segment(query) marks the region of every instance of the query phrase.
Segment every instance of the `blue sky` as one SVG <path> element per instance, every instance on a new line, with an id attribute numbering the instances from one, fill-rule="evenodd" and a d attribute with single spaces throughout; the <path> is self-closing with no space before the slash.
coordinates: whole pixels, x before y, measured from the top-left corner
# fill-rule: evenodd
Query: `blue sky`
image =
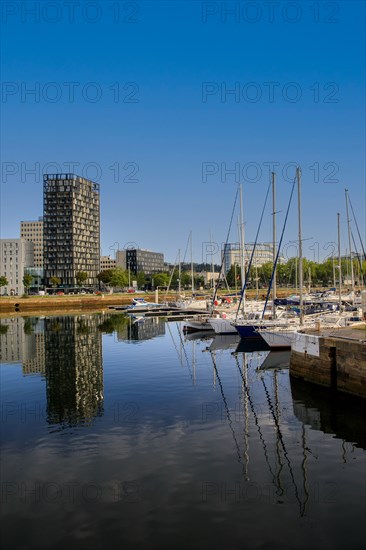
<path id="1" fill-rule="evenodd" d="M 168 262 L 175 259 L 179 248 L 185 250 L 189 231 L 193 231 L 194 261 L 207 260 L 205 249 L 211 230 L 213 241 L 224 242 L 238 182 L 243 182 L 246 240 L 253 241 L 268 183 L 269 165 L 275 166 L 278 185 L 278 228 L 282 225 L 296 163 L 302 167 L 303 230 L 305 254 L 312 260 L 328 255 L 337 237 L 337 212 L 341 212 L 343 251 L 347 247 L 344 190 L 347 186 L 363 237 L 365 233 L 365 2 L 274 2 L 272 14 L 267 2 L 90 2 L 68 3 L 62 2 L 2 2 L 2 134 L 1 237 L 18 237 L 20 220 L 37 219 L 42 213 L 42 172 L 69 171 L 68 165 L 75 162 L 74 172 L 101 183 L 101 241 L 103 254 L 113 253 L 114 244 L 136 243 L 141 247 L 163 252 Z M 297 215 L 294 201 L 283 243 L 297 239 Z M 271 240 L 271 217 L 267 212 L 260 241 Z M 231 241 L 237 241 L 237 227 L 233 228 Z M 236 15 L 224 13 L 237 5 Z"/>

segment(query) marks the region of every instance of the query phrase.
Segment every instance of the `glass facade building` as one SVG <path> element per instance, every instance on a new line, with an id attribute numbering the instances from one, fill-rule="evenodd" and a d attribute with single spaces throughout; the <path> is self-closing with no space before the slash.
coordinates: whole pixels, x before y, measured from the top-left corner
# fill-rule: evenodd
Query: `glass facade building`
<path id="1" fill-rule="evenodd" d="M 100 270 L 100 205 L 99 184 L 73 174 L 45 174 L 44 179 L 44 205 L 43 228 L 45 285 L 49 287 L 51 277 L 58 277 L 61 281 L 60 285 L 66 287 L 74 287 L 76 283 L 76 273 L 85 272 L 89 275 L 85 285 L 97 285 L 97 275 Z"/>

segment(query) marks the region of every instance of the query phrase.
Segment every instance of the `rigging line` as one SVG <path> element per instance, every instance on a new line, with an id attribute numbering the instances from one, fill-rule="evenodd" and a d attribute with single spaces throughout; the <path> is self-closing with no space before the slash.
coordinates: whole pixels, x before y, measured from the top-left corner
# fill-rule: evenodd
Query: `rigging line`
<path id="1" fill-rule="evenodd" d="M 271 186 L 271 180 L 268 186 L 264 204 L 261 215 L 259 224 L 258 226 L 254 244 L 250 259 L 247 268 L 243 287 L 241 293 L 239 304 L 237 308 L 236 315 L 237 320 L 238 315 L 247 285 L 247 283 L 252 263 L 254 255 L 256 248 L 258 238 L 267 202 L 269 193 Z"/>
<path id="2" fill-rule="evenodd" d="M 170 277 L 167 289 L 165 293 L 164 300 L 165 302 L 167 299 L 167 295 L 170 288 L 171 283 L 173 278 L 175 269 L 177 265 L 180 253 L 178 251 L 176 258 Z"/>
<path id="3" fill-rule="evenodd" d="M 190 232 L 188 237 L 185 251 L 184 256 L 182 262 L 182 264 L 185 264 L 185 261 L 187 253 L 190 240 L 191 236 L 191 232 Z"/>
<path id="4" fill-rule="evenodd" d="M 239 192 L 239 188 L 237 188 L 233 207 L 229 226 L 226 239 L 225 246 L 227 245 L 231 230 L 234 215 L 238 196 Z M 221 274 L 223 270 L 224 262 L 225 258 L 224 254 L 223 254 L 218 278 L 216 284 L 214 293 L 212 299 L 212 310 L 217 294 L 219 285 Z M 225 252 L 225 248 L 224 246 L 224 250 Z"/>
<path id="5" fill-rule="evenodd" d="M 366 254 L 365 249 L 363 245 L 363 241 L 362 241 L 358 225 L 357 221 L 353 208 L 351 200 L 349 194 L 348 195 L 348 200 L 351 207 L 352 212 L 354 220 L 358 234 L 359 239 L 361 244 L 362 250 L 363 250 L 364 260 L 366 260 Z"/>
<path id="6" fill-rule="evenodd" d="M 281 430 L 278 421 L 275 414 L 274 409 L 268 390 L 264 381 L 263 376 L 261 376 L 261 379 L 267 399 L 270 412 L 273 418 L 278 434 L 279 439 L 284 453 L 284 456 L 288 465 L 289 470 L 292 481 L 294 486 L 296 499 L 299 505 L 300 510 L 300 514 L 302 517 L 304 513 L 303 508 L 294 475 L 289 457 L 284 442 Z"/>
<path id="7" fill-rule="evenodd" d="M 276 481 L 276 477 L 274 473 L 270 464 L 268 455 L 267 448 L 262 432 L 261 428 L 259 424 L 257 415 L 254 408 L 253 402 L 250 396 L 248 386 L 246 382 L 242 371 L 240 367 L 237 354 L 235 354 L 236 363 L 242 380 L 245 391 L 247 395 L 249 404 L 253 415 L 256 426 L 258 430 L 259 437 L 262 444 L 265 458 L 270 473 L 272 477 L 273 484 L 277 487 Z"/>
<path id="8" fill-rule="evenodd" d="M 242 461 L 241 452 L 236 436 L 233 426 L 230 413 L 226 399 L 224 393 L 223 388 L 214 357 L 212 352 L 210 352 L 215 372 L 219 385 L 227 416 L 235 445 L 238 458 L 238 462 L 242 465 L 243 469 L 243 475 L 245 475 L 244 466 Z"/>
<path id="9" fill-rule="evenodd" d="M 263 307 L 262 320 L 263 320 L 269 297 L 277 265 L 281 247 L 285 229 L 286 227 L 289 212 L 293 194 L 295 186 L 296 178 L 294 178 L 294 180 L 292 188 L 288 205 L 286 214 L 282 231 L 281 236 L 278 247 L 276 257 L 271 276 L 270 281 L 267 292 L 264 308 Z"/>

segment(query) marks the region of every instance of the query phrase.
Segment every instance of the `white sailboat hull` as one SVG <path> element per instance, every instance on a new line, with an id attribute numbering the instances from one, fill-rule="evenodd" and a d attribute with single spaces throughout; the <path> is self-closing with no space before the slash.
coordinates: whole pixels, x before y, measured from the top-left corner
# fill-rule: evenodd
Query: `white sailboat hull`
<path id="1" fill-rule="evenodd" d="M 260 334 L 270 348 L 291 348 L 291 346 L 295 340 L 298 333 L 296 329 L 280 330 L 272 330 L 260 329 Z"/>
<path id="2" fill-rule="evenodd" d="M 217 334 L 237 334 L 237 332 L 231 321 L 229 319 L 217 318 L 209 318 L 208 321 L 215 332 Z"/>

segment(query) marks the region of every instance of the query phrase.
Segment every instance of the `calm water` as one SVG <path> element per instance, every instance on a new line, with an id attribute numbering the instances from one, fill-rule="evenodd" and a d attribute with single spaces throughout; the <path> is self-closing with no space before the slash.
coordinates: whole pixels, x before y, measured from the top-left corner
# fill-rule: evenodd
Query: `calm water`
<path id="1" fill-rule="evenodd" d="M 246 350 L 233 338 L 185 339 L 179 324 L 150 319 L 135 324 L 119 315 L 85 315 L 58 317 L 2 320 L 1 340 L 2 458 L 1 484 L 2 544 L 3 549 L 171 549 L 329 549 L 361 549 L 366 545 L 365 403 L 295 381 L 288 376 L 288 355 Z"/>

